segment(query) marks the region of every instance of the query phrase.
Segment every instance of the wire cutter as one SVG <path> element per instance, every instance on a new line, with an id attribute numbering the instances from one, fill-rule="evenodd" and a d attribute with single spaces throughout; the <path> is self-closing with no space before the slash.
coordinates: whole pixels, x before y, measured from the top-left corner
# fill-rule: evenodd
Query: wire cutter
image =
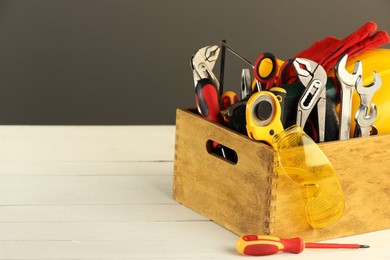
<path id="1" fill-rule="evenodd" d="M 296 123 L 303 129 L 311 112 L 316 105 L 317 109 L 318 131 L 319 138 L 319 142 L 323 142 L 325 139 L 325 128 L 326 106 L 326 88 L 327 76 L 326 72 L 322 66 L 315 62 L 307 59 L 301 58 L 297 58 L 293 61 L 293 65 L 301 82 L 305 86 L 305 90 L 301 96 L 298 102 Z"/>

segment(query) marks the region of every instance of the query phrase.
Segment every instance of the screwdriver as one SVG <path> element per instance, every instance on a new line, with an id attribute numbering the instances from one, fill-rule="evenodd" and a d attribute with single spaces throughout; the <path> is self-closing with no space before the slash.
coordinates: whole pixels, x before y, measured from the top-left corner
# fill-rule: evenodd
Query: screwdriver
<path id="1" fill-rule="evenodd" d="M 236 246 L 237 251 L 243 255 L 258 256 L 262 256 L 275 254 L 283 252 L 295 253 L 296 254 L 300 253 L 306 248 L 347 248 L 351 249 L 364 248 L 369 248 L 369 245 L 349 244 L 325 243 L 304 243 L 303 239 L 298 237 L 294 238 L 286 239 L 265 235 L 245 235 L 240 237 L 237 241 Z"/>

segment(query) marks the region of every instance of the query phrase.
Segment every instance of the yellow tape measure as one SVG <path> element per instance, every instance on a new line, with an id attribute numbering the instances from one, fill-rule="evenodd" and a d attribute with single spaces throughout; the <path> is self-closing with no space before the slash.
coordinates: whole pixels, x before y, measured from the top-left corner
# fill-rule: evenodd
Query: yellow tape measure
<path id="1" fill-rule="evenodd" d="M 252 140 L 262 141 L 272 145 L 272 141 L 274 136 L 284 130 L 281 120 L 281 107 L 278 99 L 273 93 L 266 91 L 261 91 L 252 95 L 248 101 L 246 107 L 246 126 L 249 138 L 254 139 Z"/>

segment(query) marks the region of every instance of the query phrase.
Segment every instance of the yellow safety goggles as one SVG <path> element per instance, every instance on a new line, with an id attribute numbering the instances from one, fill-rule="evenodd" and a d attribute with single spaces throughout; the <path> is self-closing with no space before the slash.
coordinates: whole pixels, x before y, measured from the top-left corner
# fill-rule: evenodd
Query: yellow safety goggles
<path id="1" fill-rule="evenodd" d="M 279 163 L 276 170 L 281 174 L 285 173 L 293 182 L 298 184 L 304 189 L 306 189 L 307 200 L 306 209 L 306 216 L 309 223 L 313 228 L 320 228 L 331 224 L 338 220 L 342 215 L 344 211 L 344 194 L 335 171 L 328 159 L 318 146 L 297 124 L 286 129 L 274 137 L 273 142 L 273 147 L 277 150 Z"/>

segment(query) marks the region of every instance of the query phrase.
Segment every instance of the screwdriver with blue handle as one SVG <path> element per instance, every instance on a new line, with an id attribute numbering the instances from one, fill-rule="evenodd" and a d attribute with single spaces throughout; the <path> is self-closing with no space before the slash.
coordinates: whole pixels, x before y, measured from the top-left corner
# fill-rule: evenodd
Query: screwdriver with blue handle
<path id="1" fill-rule="evenodd" d="M 302 238 L 297 237 L 295 238 L 285 239 L 273 236 L 263 235 L 246 235 L 241 237 L 237 240 L 236 247 L 237 251 L 243 255 L 258 256 L 262 256 L 271 255 L 283 252 L 295 253 L 296 254 L 300 253 L 306 248 L 334 248 L 332 249 L 341 248 L 355 249 L 362 248 L 370 248 L 366 245 L 352 244 L 325 243 L 305 243 Z"/>

